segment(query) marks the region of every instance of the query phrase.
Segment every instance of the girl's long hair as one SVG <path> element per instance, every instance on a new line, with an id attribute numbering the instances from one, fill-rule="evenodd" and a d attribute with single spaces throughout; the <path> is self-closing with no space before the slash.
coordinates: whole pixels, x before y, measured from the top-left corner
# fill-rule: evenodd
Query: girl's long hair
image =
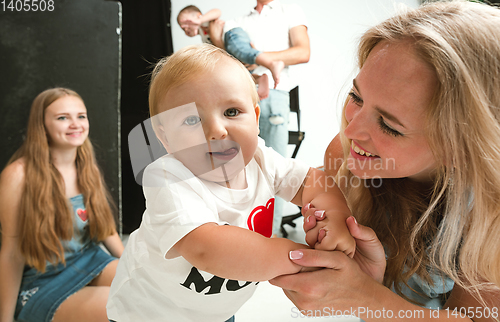
<path id="1" fill-rule="evenodd" d="M 499 290 L 500 278 L 500 165 L 500 10 L 486 5 L 462 1 L 432 3 L 397 15 L 368 30 L 361 39 L 358 54 L 359 68 L 363 66 L 372 49 L 382 41 L 390 43 L 404 42 L 410 43 L 416 54 L 435 70 L 439 84 L 426 114 L 427 138 L 436 160 L 442 160 L 433 187 L 425 189 L 408 179 L 383 179 L 380 187 L 375 187 L 369 179 L 356 186 L 347 185 L 353 178 L 345 162 L 337 175 L 340 187 L 344 190 L 353 213 L 360 222 L 373 228 L 386 248 L 388 256 L 385 285 L 394 288 L 401 295 L 401 288 L 414 273 L 433 286 L 431 274 L 438 273 L 451 278 L 485 304 L 478 291 Z M 348 122 L 343 116 L 341 136 L 346 157 L 349 153 L 350 141 L 342 134 Z"/>
<path id="2" fill-rule="evenodd" d="M 76 92 L 63 88 L 52 88 L 41 93 L 33 100 L 29 117 L 26 138 L 23 144 L 9 160 L 9 164 L 22 157 L 25 170 L 25 184 L 20 206 L 20 229 L 21 251 L 26 260 L 27 264 L 44 273 L 47 261 L 55 264 L 59 262 L 65 263 L 64 252 L 61 240 L 70 240 L 73 235 L 73 210 L 65 193 L 65 186 L 62 176 L 52 163 L 47 135 L 44 124 L 44 112 L 49 105 L 60 98 L 69 95 L 82 99 Z M 92 144 L 87 137 L 82 146 L 78 147 L 76 155 L 77 177 L 77 184 L 84 197 L 88 220 L 88 236 L 95 241 L 101 241 L 116 232 L 116 227 L 114 217 L 110 207 L 112 200 L 103 179 L 95 158 Z"/>

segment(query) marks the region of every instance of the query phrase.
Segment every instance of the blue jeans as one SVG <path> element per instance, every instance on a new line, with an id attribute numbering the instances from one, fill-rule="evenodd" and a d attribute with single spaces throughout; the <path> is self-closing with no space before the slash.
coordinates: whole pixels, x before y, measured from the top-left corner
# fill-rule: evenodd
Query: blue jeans
<path id="1" fill-rule="evenodd" d="M 288 131 L 289 115 L 290 109 L 289 100 L 290 102 L 289 92 L 278 90 L 270 89 L 269 96 L 268 98 L 261 101 L 260 106 L 261 112 L 259 120 L 260 133 L 260 137 L 264 139 L 266 146 L 271 147 L 280 154 L 286 157 L 289 137 Z M 282 213 L 285 201 L 277 196 L 275 199 L 273 226 L 273 234 L 277 234 L 280 232 L 280 228 L 282 217 Z"/>
<path id="2" fill-rule="evenodd" d="M 250 43 L 251 41 L 247 33 L 241 28 L 237 27 L 230 30 L 225 33 L 224 38 L 225 45 L 226 51 L 235 57 L 239 60 L 244 63 L 251 64 L 255 64 L 256 57 L 262 52 L 251 47 Z"/>

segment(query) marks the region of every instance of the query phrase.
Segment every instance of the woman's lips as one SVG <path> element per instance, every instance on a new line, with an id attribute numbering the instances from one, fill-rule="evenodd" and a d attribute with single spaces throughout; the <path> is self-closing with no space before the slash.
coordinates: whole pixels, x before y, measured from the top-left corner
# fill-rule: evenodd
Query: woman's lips
<path id="1" fill-rule="evenodd" d="M 78 137 L 82 135 L 83 133 L 83 131 L 78 131 L 80 132 L 74 132 L 66 134 L 71 137 Z"/>
<path id="2" fill-rule="evenodd" d="M 367 160 L 371 159 L 380 158 L 379 156 L 371 153 L 363 149 L 353 141 L 352 142 L 350 152 L 352 156 L 356 159 L 361 160 Z"/>

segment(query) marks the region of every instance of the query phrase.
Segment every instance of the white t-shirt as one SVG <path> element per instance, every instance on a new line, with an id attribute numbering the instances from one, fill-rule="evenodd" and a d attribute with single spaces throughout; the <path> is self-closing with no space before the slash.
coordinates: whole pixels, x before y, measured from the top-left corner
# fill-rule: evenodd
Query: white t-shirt
<path id="1" fill-rule="evenodd" d="M 108 317 L 118 322 L 159 321 L 222 322 L 231 317 L 253 294 L 258 283 L 254 282 L 227 280 L 197 269 L 171 248 L 189 232 L 205 223 L 214 222 L 220 225 L 234 225 L 255 231 L 269 237 L 272 231 L 274 196 L 277 195 L 288 201 L 294 197 L 301 185 L 309 169 L 305 164 L 293 159 L 286 159 L 265 145 L 260 138 L 255 156 L 245 168 L 248 187 L 243 190 L 235 190 L 195 178 L 193 174 L 171 155 L 164 156 L 147 167 L 144 175 L 145 181 L 144 192 L 146 199 L 146 209 L 140 227 L 130 235 L 126 248 L 119 262 L 116 275 L 111 286 L 107 308 Z"/>
<path id="2" fill-rule="evenodd" d="M 283 4 L 278 0 L 274 0 L 264 6 L 260 14 L 254 9 L 247 15 L 225 23 L 224 32 L 237 27 L 241 27 L 249 36 L 255 48 L 264 52 L 270 52 L 286 50 L 291 47 L 289 32 L 293 27 L 302 25 L 307 26 L 306 18 L 301 8 L 295 4 Z M 285 67 L 281 73 L 280 78 L 280 82 L 276 88 L 280 90 L 288 91 L 296 85 L 292 80 L 289 74 L 289 68 Z M 270 71 L 262 66 L 260 66 L 252 72 L 259 75 L 267 73 L 269 77 L 269 83 L 270 89 L 274 88 L 274 83 Z"/>

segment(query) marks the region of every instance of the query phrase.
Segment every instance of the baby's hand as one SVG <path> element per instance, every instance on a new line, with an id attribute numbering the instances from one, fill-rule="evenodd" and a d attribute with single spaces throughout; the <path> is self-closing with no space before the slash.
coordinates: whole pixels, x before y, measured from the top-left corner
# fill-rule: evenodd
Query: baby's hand
<path id="1" fill-rule="evenodd" d="M 183 22 L 197 26 L 197 27 L 201 25 L 201 15 L 199 16 L 194 16 L 194 15 L 189 18 L 183 20 Z"/>
<path id="2" fill-rule="evenodd" d="M 308 245 L 316 249 L 329 251 L 336 250 L 344 252 L 347 255 L 352 258 L 355 252 L 356 246 L 355 240 L 350 233 L 345 222 L 344 216 L 338 215 L 333 211 L 326 211 L 328 212 L 311 207 L 304 207 L 303 213 L 305 218 L 304 229 L 306 232 L 306 241 Z M 311 227 L 311 222 L 316 221 L 316 226 Z"/>

